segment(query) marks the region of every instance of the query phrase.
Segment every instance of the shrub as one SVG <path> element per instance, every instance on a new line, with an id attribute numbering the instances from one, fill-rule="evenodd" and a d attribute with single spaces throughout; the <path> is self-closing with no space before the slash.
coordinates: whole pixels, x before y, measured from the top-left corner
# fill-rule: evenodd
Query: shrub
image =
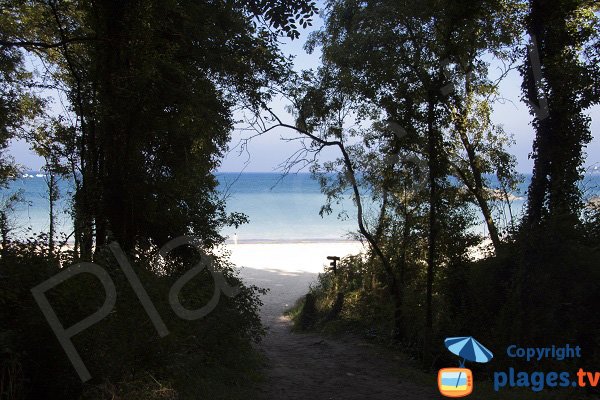
<path id="1" fill-rule="evenodd" d="M 110 274 L 117 291 L 116 305 L 107 317 L 74 337 L 73 342 L 92 376 L 92 381 L 82 383 L 31 294 L 30 289 L 59 272 L 59 261 L 49 257 L 39 242 L 31 241 L 27 243 L 14 243 L 4 250 L 0 262 L 0 340 L 2 363 L 0 394 L 1 400 L 41 399 L 144 399 L 241 398 L 258 377 L 256 367 L 260 361 L 250 343 L 260 340 L 264 332 L 258 314 L 260 304 L 258 288 L 244 286 L 226 261 L 220 260 L 216 267 L 224 273 L 229 284 L 240 286 L 240 293 L 232 299 L 222 295 L 215 310 L 204 318 L 196 321 L 185 321 L 175 315 L 168 302 L 169 290 L 183 272 L 159 275 L 141 257 L 131 264 L 170 332 L 168 336 L 160 338 L 127 279 L 112 257 L 98 253 L 96 262 Z M 64 327 L 70 326 L 96 311 L 104 302 L 105 294 L 101 283 L 90 274 L 80 274 L 48 291 L 46 295 Z M 193 309 L 205 306 L 215 291 L 211 276 L 203 273 L 188 283 L 181 292 L 180 299 L 186 308 Z"/>

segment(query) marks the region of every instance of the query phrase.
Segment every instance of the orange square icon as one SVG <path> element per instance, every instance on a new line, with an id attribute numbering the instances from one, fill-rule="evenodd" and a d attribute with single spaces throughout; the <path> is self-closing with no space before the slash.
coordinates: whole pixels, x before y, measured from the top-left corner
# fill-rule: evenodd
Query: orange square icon
<path id="1" fill-rule="evenodd" d="M 473 378 L 471 369 L 461 368 L 446 368 L 440 370 L 438 374 L 438 387 L 441 394 L 447 397 L 463 397 L 472 393 L 473 389 Z"/>

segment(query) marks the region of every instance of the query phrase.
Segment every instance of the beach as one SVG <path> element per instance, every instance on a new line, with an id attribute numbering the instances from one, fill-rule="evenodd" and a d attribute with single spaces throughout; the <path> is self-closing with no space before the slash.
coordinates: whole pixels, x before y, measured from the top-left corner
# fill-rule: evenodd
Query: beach
<path id="1" fill-rule="evenodd" d="M 421 387 L 400 377 L 397 372 L 401 361 L 393 355 L 376 346 L 364 342 L 360 337 L 344 335 L 340 338 L 325 337 L 317 333 L 295 333 L 291 331 L 292 323 L 283 313 L 308 292 L 309 288 L 328 264 L 327 256 L 342 257 L 360 252 L 363 248 L 360 242 L 325 242 L 261 243 L 227 244 L 221 251 L 230 251 L 230 259 L 239 267 L 240 275 L 247 285 L 255 285 L 269 290 L 262 298 L 261 318 L 267 329 L 267 334 L 257 348 L 265 357 L 265 378 L 258 387 L 258 399 L 281 399 L 298 400 L 310 398 L 317 400 L 374 398 L 388 400 L 401 398 L 409 400 L 432 400 L 437 398 L 432 387 Z"/>
<path id="2" fill-rule="evenodd" d="M 330 265 L 327 256 L 343 257 L 361 252 L 364 248 L 359 241 L 300 242 L 286 243 L 252 243 L 226 244 L 224 248 L 231 253 L 230 260 L 240 268 L 274 269 L 289 272 L 300 272 L 317 273 L 324 272 L 325 265 Z"/>
<path id="3" fill-rule="evenodd" d="M 319 273 L 323 273 L 329 265 L 328 256 L 343 257 L 361 252 L 363 248 L 360 242 L 342 241 L 338 242 L 305 242 L 253 243 L 227 244 L 216 250 L 217 255 L 229 253 L 229 259 L 237 268 L 245 284 L 269 289 L 268 294 L 262 298 L 264 305 L 261 310 L 261 317 L 266 326 L 272 326 L 296 301 L 308 292 L 309 286 L 315 282 Z"/>

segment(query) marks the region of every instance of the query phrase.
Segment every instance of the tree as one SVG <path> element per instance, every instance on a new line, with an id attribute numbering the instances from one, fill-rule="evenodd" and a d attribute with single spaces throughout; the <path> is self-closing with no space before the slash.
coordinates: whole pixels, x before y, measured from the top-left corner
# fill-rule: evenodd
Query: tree
<path id="1" fill-rule="evenodd" d="M 61 118 L 57 118 L 45 123 L 38 125 L 34 131 L 25 136 L 35 152 L 44 159 L 45 164 L 42 169 L 45 173 L 45 177 L 49 204 L 48 253 L 51 259 L 55 254 L 56 222 L 56 204 L 61 195 L 58 183 L 60 179 L 67 179 L 71 176 L 67 160 L 71 149 L 65 148 L 64 143 L 68 143 L 69 137 L 73 132 L 66 126 Z"/>
<path id="2" fill-rule="evenodd" d="M 11 35 L 16 28 L 16 24 L 8 13 L 2 12 L 0 16 L 0 186 L 5 186 L 8 181 L 16 176 L 18 169 L 13 160 L 4 153 L 9 143 L 19 132 L 22 126 L 31 121 L 32 118 L 39 114 L 42 105 L 41 101 L 30 92 L 31 82 L 31 74 L 26 71 L 23 62 L 23 55 L 18 48 L 3 45 L 1 41 L 7 36 Z"/>
<path id="3" fill-rule="evenodd" d="M 514 289 L 516 307 L 522 306 L 514 330 L 521 338 L 560 337 L 567 335 L 580 335 L 584 339 L 579 320 L 575 318 L 567 322 L 550 318 L 548 310 L 554 310 L 561 304 L 584 304 L 578 292 L 594 290 L 586 288 L 588 280 L 594 280 L 594 268 L 584 254 L 594 251 L 585 244 L 583 222 L 583 204 L 578 184 L 582 178 L 585 146 L 591 141 L 590 119 L 584 112 L 598 102 L 597 83 L 598 79 L 597 50 L 598 30 L 597 1 L 566 1 L 550 2 L 539 0 L 527 1 L 526 31 L 530 41 L 521 70 L 523 97 L 529 106 L 535 137 L 532 154 L 534 165 L 531 183 L 529 187 L 526 213 L 521 231 L 520 243 L 522 256 Z M 574 278 L 567 288 L 560 283 L 568 276 Z"/>
<path id="4" fill-rule="evenodd" d="M 76 185 L 74 216 L 76 247 L 83 259 L 90 259 L 94 248 L 99 249 L 110 240 L 118 240 L 126 250 L 147 249 L 176 235 L 191 233 L 201 236 L 208 247 L 219 241 L 218 226 L 240 219 L 225 215 L 224 206 L 215 196 L 216 181 L 212 173 L 227 145 L 232 124 L 232 107 L 242 99 L 253 106 L 270 96 L 265 88 L 279 78 L 285 62 L 275 47 L 279 35 L 298 36 L 298 25 L 308 24 L 316 10 L 314 2 L 300 1 L 262 2 L 213 2 L 209 4 L 187 1 L 147 1 L 105 1 L 82 3 L 50 1 L 37 3 L 31 8 L 15 1 L 9 10 L 12 17 L 30 23 L 27 27 L 14 30 L 1 41 L 8 48 L 25 50 L 40 56 L 48 65 L 57 85 L 66 91 L 74 118 L 73 131 L 76 137 L 68 140 L 77 144 L 76 155 L 71 157 Z"/>
<path id="5" fill-rule="evenodd" d="M 369 148 L 369 143 L 378 143 L 373 148 L 383 153 L 384 165 L 378 171 L 382 178 L 376 187 L 383 205 L 379 220 L 384 222 L 391 193 L 397 192 L 405 181 L 399 179 L 405 166 L 390 165 L 389 161 L 414 153 L 410 158 L 424 161 L 427 165 L 420 172 L 427 175 L 422 181 L 427 194 L 427 225 L 423 232 L 427 240 L 427 247 L 424 319 L 425 331 L 425 355 L 429 353 L 434 318 L 433 296 L 436 277 L 446 263 L 446 228 L 452 217 L 447 220 L 446 204 L 455 194 L 447 178 L 453 173 L 467 185 L 471 197 L 482 209 L 495 245 L 499 246 L 500 239 L 489 206 L 489 194 L 483 177 L 485 173 L 503 171 L 509 175 L 511 159 L 494 136 L 502 131 L 492 129 L 485 121 L 479 126 L 472 124 L 477 117 L 489 117 L 491 106 L 487 98 L 494 91 L 483 57 L 490 53 L 505 57 L 503 48 L 512 44 L 518 34 L 518 24 L 511 21 L 518 8 L 516 2 L 494 1 L 472 3 L 466 2 L 393 2 L 383 1 L 367 3 L 340 0 L 327 2 L 326 27 L 313 35 L 308 45 L 309 50 L 321 45 L 323 54 L 322 74 L 327 74 L 337 98 L 355 99 L 353 109 L 359 122 L 377 121 L 395 124 L 396 129 L 384 129 L 365 137 L 362 147 Z M 456 87 L 451 97 L 447 91 L 448 81 Z M 456 143 L 463 149 L 457 153 Z M 448 79 L 449 67 L 453 72 Z"/>
<path id="6" fill-rule="evenodd" d="M 315 11 L 314 3 L 300 0 L 283 1 L 101 0 L 96 1 L 4 0 L 0 14 L 0 51 L 14 57 L 14 66 L 22 68 L 24 57 L 45 68 L 37 87 L 59 91 L 66 99 L 66 110 L 57 117 L 51 110 L 32 128 L 13 118 L 15 128 L 27 128 L 27 139 L 46 160 L 53 220 L 57 173 L 68 171 L 75 184 L 74 205 L 75 251 L 57 252 L 52 222 L 49 243 L 32 241 L 16 243 L 0 261 L 1 338 L 3 350 L 0 366 L 3 384 L 10 368 L 18 369 L 16 389 L 26 398 L 102 398 L 119 393 L 119 397 L 175 396 L 175 391 L 162 389 L 177 386 L 177 398 L 223 396 L 233 382 L 237 388 L 252 362 L 250 341 L 258 340 L 263 332 L 258 313 L 260 289 L 245 286 L 234 275 L 232 266 L 223 258 L 215 258 L 214 265 L 230 284 L 240 287 L 239 296 L 221 300 L 213 313 L 203 320 L 192 322 L 175 317 L 168 301 L 171 287 L 201 259 L 201 253 L 224 241 L 218 232 L 223 224 L 242 222 L 239 215 L 226 215 L 224 203 L 217 198 L 214 172 L 226 147 L 233 124 L 233 109 L 243 103 L 254 107 L 270 97 L 270 86 L 279 80 L 286 62 L 277 49 L 277 40 L 283 35 L 297 37 L 298 24 L 308 24 Z M 31 288 L 61 272 L 55 257 L 59 255 L 74 263 L 93 260 L 108 272 L 120 297 L 112 312 L 91 330 L 78 335 L 95 380 L 82 386 L 31 295 Z M 92 276 L 67 281 L 52 293 L 51 303 L 57 314 L 73 322 L 97 311 L 99 281 Z M 137 275 L 171 330 L 172 336 L 159 341 L 155 331 L 142 329 L 149 320 L 117 262 L 106 245 L 114 239 L 126 250 Z M 200 276 L 183 289 L 186 307 L 201 308 L 213 294 L 214 285 Z M 198 237 L 201 246 L 183 246 L 156 261 L 154 252 L 169 239 L 187 233 Z M 25 82 L 20 76 L 1 87 L 9 93 Z M 9 78 L 19 68 L 6 69 Z M 5 385 L 1 385 L 0 397 L 5 398 Z M 158 385 L 160 394 L 149 388 Z"/>
<path id="7" fill-rule="evenodd" d="M 24 201 L 23 198 L 23 191 L 21 190 L 7 195 L 3 195 L 0 201 L 0 234 L 1 254 L 6 254 L 10 241 L 10 234 L 15 228 L 14 213 L 16 209 L 16 205 Z"/>
<path id="8" fill-rule="evenodd" d="M 577 225 L 582 205 L 581 196 L 576 183 L 582 178 L 583 149 L 591 139 L 590 120 L 583 112 L 598 102 L 597 82 L 598 78 L 598 66 L 595 60 L 595 51 L 592 43 L 597 42 L 598 30 L 597 3 L 592 1 L 567 1 L 551 2 L 540 0 L 530 0 L 526 26 L 531 41 L 526 60 L 522 68 L 524 98 L 529 104 L 536 136 L 533 149 L 534 169 L 528 196 L 527 223 L 531 226 L 535 226 L 548 219 L 565 222 L 556 231 L 568 232 Z"/>

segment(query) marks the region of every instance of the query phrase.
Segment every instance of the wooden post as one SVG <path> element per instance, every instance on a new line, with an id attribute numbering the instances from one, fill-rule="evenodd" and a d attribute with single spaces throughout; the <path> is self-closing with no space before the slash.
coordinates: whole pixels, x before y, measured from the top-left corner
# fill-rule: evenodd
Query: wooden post
<path id="1" fill-rule="evenodd" d="M 341 260 L 340 259 L 340 257 L 334 256 L 328 256 L 327 259 L 330 260 L 331 260 L 330 267 L 331 265 L 334 275 L 338 274 L 337 273 L 337 261 Z"/>

